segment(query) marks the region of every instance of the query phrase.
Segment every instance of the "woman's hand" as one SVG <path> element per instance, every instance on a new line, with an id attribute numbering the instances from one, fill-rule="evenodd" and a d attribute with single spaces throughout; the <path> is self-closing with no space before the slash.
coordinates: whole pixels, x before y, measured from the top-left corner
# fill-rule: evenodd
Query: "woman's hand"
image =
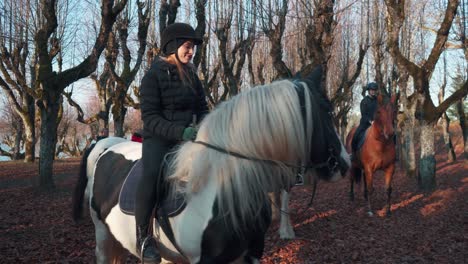
<path id="1" fill-rule="evenodd" d="M 183 132 L 182 139 L 185 141 L 193 140 L 196 139 L 197 133 L 197 129 L 193 127 L 189 126 L 191 127 L 186 127 Z"/>

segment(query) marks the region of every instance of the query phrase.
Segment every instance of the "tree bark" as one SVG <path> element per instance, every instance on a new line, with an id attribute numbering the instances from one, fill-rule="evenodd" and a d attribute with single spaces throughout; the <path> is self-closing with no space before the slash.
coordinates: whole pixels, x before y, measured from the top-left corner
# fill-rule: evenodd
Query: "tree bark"
<path id="1" fill-rule="evenodd" d="M 114 128 L 114 136 L 119 137 L 125 137 L 125 133 L 124 124 L 127 108 L 121 103 L 119 104 L 114 104 L 112 111 L 113 112 Z"/>
<path id="2" fill-rule="evenodd" d="M 449 129 L 450 125 L 450 120 L 445 111 L 440 118 L 440 122 L 442 129 L 442 135 L 445 145 L 447 148 L 448 153 L 447 160 L 448 162 L 452 162 L 456 160 L 456 157 L 451 138 Z M 447 85 L 447 65 L 446 56 L 444 53 L 443 60 L 444 70 L 443 75 L 444 73 L 443 82 L 438 93 L 439 104 L 443 102 L 444 101 L 446 85 Z"/>
<path id="3" fill-rule="evenodd" d="M 459 117 L 460 126 L 462 131 L 463 140 L 464 148 L 464 153 L 465 159 L 468 159 L 468 129 L 467 124 L 468 122 L 467 117 L 464 111 L 463 99 L 462 99 L 457 102 L 456 106 Z M 465 85 L 466 87 L 466 82 Z"/>
<path id="4" fill-rule="evenodd" d="M 450 120 L 448 116 L 444 113 L 441 118 L 442 135 L 444 142 L 444 143 L 447 148 L 447 161 L 450 162 L 454 162 L 456 159 L 455 151 L 454 150 L 449 129 L 450 125 Z"/>
<path id="5" fill-rule="evenodd" d="M 402 146 L 402 153 L 403 155 L 402 162 L 404 162 L 406 172 L 408 177 L 415 178 L 417 173 L 416 170 L 417 169 L 416 162 L 416 156 L 414 140 L 415 136 L 414 128 L 416 125 L 416 121 L 414 117 L 415 110 L 415 104 L 407 108 L 408 109 L 406 113 L 404 113 L 406 116 L 402 132 L 403 143 Z"/>
<path id="6" fill-rule="evenodd" d="M 287 78 L 292 77 L 292 73 L 283 60 L 283 48 L 281 43 L 285 29 L 286 25 L 286 17 L 288 10 L 288 0 L 282 0 L 280 6 L 276 10 L 270 9 L 264 14 L 260 14 L 261 20 L 262 25 L 263 23 L 263 31 L 270 41 L 271 44 L 270 53 L 269 53 L 272 59 L 273 68 L 275 69 L 277 73 L 274 79 Z M 277 24 L 273 23 L 274 19 L 272 18 L 275 13 L 277 17 Z"/>
<path id="7" fill-rule="evenodd" d="M 59 114 L 60 106 L 60 100 L 50 99 L 52 100 L 47 100 L 48 104 L 46 105 L 41 104 L 39 105 L 41 117 L 41 124 L 40 129 L 41 133 L 40 140 L 40 149 L 39 172 L 39 178 L 38 185 L 41 189 L 46 190 L 50 190 L 56 187 L 53 180 L 53 163 L 55 155 L 55 150 L 57 143 L 57 122 Z M 59 96 L 61 95 L 54 94 L 52 96 Z"/>
<path id="8" fill-rule="evenodd" d="M 421 133 L 420 137 L 421 151 L 421 158 L 419 164 L 419 174 L 418 181 L 420 186 L 423 191 L 433 191 L 436 187 L 436 179 L 435 175 L 436 169 L 435 150 L 434 141 L 434 123 L 428 122 L 424 120 L 421 123 Z"/>
<path id="9" fill-rule="evenodd" d="M 17 160 L 21 159 L 21 145 L 24 132 L 24 128 L 22 124 L 21 123 L 17 123 L 16 125 L 15 123 L 16 128 L 16 132 L 14 145 L 13 152 L 13 160 Z"/>

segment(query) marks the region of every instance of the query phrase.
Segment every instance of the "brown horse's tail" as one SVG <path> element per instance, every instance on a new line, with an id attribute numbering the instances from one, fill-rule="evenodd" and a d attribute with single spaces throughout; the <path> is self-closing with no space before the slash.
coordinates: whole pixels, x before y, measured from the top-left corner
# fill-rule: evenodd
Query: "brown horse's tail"
<path id="1" fill-rule="evenodd" d="M 86 187 L 88 182 L 87 171 L 87 159 L 91 152 L 94 148 L 96 144 L 92 144 L 89 148 L 86 149 L 83 155 L 80 165 L 79 177 L 76 185 L 74 191 L 72 199 L 72 208 L 73 206 L 72 215 L 72 219 L 76 222 L 82 218 L 84 197 Z"/>

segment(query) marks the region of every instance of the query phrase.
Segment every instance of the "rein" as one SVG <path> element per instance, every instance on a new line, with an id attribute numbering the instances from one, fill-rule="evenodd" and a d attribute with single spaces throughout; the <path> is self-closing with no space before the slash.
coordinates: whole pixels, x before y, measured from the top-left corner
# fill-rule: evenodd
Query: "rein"
<path id="1" fill-rule="evenodd" d="M 336 157 L 333 153 L 333 149 L 329 149 L 330 157 L 325 161 L 320 163 L 304 165 L 301 166 L 283 162 L 265 159 L 261 159 L 244 155 L 237 152 L 225 149 L 211 144 L 203 141 L 198 141 L 192 140 L 193 143 L 199 144 L 217 151 L 223 153 L 239 158 L 247 160 L 279 166 L 279 164 L 298 170 L 298 175 L 301 179 L 305 172 L 309 169 L 322 168 L 326 167 L 334 172 L 338 166 L 338 161 Z M 295 90 L 298 94 L 300 105 L 301 112 L 304 124 L 306 124 L 306 114 L 304 94 L 304 87 L 298 80 L 293 81 Z"/>
<path id="2" fill-rule="evenodd" d="M 311 169 L 327 167 L 333 170 L 339 165 L 336 158 L 333 154 L 332 149 L 330 149 L 331 156 L 324 162 L 314 164 L 302 165 L 304 166 L 294 165 L 289 163 L 272 160 L 266 159 L 262 159 L 253 157 L 249 157 L 234 151 L 228 150 L 211 144 L 203 141 L 191 141 L 194 143 L 199 144 L 219 152 L 243 159 L 262 163 L 266 163 L 272 165 L 277 165 L 281 164 L 287 167 L 300 170 L 303 174 L 309 169 Z"/>

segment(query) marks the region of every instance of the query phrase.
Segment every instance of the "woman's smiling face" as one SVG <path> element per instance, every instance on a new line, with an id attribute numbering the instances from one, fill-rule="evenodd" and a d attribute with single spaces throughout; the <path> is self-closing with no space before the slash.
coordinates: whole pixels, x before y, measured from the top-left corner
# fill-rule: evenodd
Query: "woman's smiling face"
<path id="1" fill-rule="evenodd" d="M 193 56 L 194 52 L 194 42 L 191 40 L 189 40 L 185 42 L 178 48 L 177 53 L 179 59 L 181 63 L 186 64 L 190 62 Z"/>

